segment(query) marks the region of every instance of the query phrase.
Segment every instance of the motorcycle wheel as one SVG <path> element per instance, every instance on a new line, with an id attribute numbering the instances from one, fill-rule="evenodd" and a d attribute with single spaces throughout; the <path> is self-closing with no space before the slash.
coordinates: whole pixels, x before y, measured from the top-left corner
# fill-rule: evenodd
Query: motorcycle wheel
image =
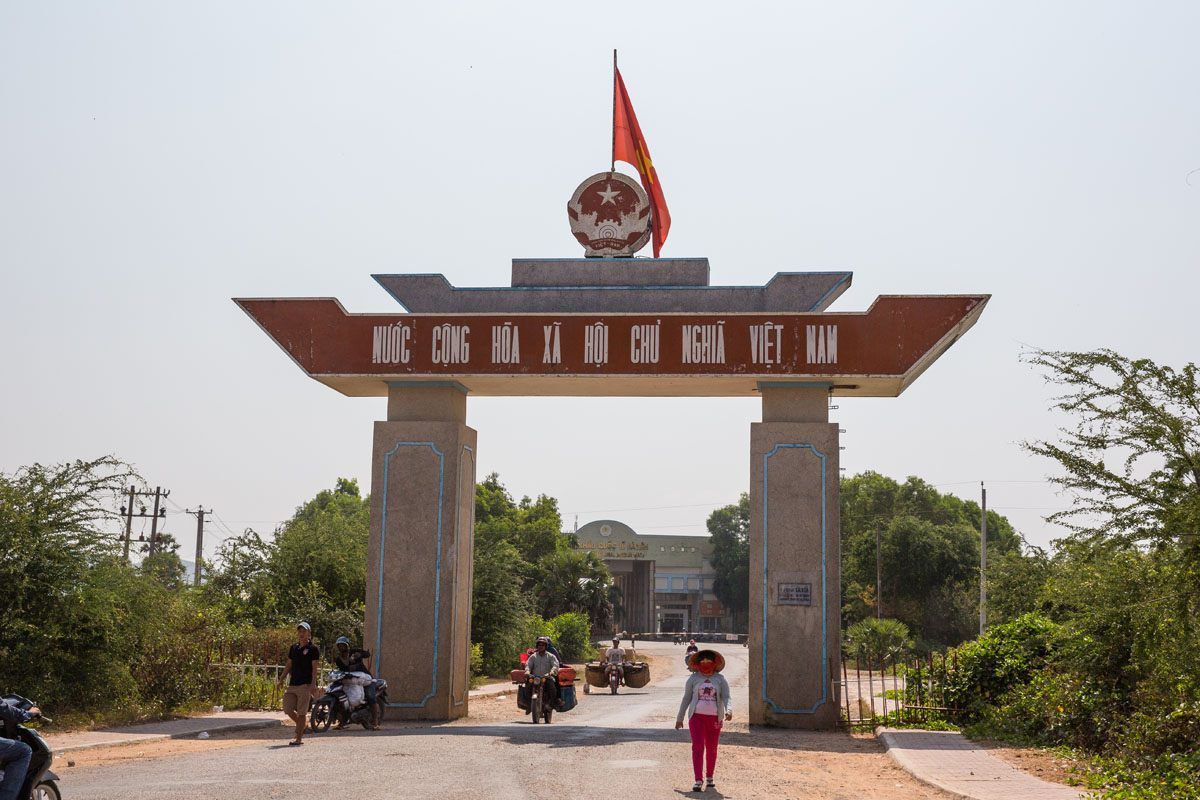
<path id="1" fill-rule="evenodd" d="M 333 712 L 330 702 L 322 699 L 317 701 L 314 705 L 310 713 L 310 724 L 311 730 L 315 733 L 325 732 L 329 729 L 333 721 Z"/>
<path id="2" fill-rule="evenodd" d="M 533 723 L 537 724 L 542 716 L 542 697 L 539 692 L 539 695 L 531 700 L 531 712 L 533 719 Z"/>
<path id="3" fill-rule="evenodd" d="M 33 788 L 31 795 L 31 800 L 61 800 L 61 794 L 55 782 L 51 781 L 43 781 Z"/>

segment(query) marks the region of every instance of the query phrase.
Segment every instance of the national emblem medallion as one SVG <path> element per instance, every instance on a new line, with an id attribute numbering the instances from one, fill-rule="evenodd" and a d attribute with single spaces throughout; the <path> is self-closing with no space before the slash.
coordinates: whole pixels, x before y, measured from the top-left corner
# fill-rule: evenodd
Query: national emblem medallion
<path id="1" fill-rule="evenodd" d="M 584 247 L 586 257 L 629 257 L 646 245 L 651 236 L 651 209 L 649 199 L 642 188 L 634 179 L 617 172 L 607 172 L 594 175 L 579 185 L 567 206 L 572 234 Z"/>

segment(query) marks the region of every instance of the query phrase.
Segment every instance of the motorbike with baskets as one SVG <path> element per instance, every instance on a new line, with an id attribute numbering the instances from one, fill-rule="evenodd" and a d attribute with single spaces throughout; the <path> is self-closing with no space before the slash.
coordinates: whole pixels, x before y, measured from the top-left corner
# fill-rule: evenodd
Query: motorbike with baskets
<path id="1" fill-rule="evenodd" d="M 542 723 L 551 724 L 554 712 L 565 713 L 574 708 L 577 704 L 574 684 L 576 679 L 575 669 L 566 664 L 560 665 L 557 676 L 526 676 L 524 666 L 533 650 L 531 649 L 520 655 L 521 668 L 512 670 L 510 677 L 513 683 L 518 685 L 517 696 L 517 707 L 532 716 L 533 724 Z"/>
<path id="2" fill-rule="evenodd" d="M 352 724 L 361 724 L 366 729 L 372 729 L 382 721 L 388 700 L 386 680 L 373 678 L 365 672 L 344 672 L 336 670 L 330 673 L 330 681 L 325 694 L 314 703 L 310 713 L 310 725 L 313 732 L 326 732 L 335 721 L 342 727 Z M 365 687 L 369 684 L 374 685 L 376 700 L 374 707 L 366 701 Z"/>

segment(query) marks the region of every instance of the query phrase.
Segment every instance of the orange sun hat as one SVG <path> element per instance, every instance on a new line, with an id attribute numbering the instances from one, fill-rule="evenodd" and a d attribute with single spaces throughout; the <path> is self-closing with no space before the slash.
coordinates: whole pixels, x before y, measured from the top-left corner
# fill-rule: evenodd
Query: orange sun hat
<path id="1" fill-rule="evenodd" d="M 687 660 L 688 669 L 694 672 L 698 670 L 698 662 L 706 658 L 711 659 L 715 664 L 715 672 L 721 672 L 725 665 L 725 658 L 717 651 L 709 649 L 704 649 L 690 655 Z"/>

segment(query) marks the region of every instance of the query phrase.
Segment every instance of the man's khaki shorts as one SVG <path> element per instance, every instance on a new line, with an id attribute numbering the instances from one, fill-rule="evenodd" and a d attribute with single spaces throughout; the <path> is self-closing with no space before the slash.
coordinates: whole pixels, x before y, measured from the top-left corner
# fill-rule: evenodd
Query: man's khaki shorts
<path id="1" fill-rule="evenodd" d="M 296 713 L 307 714 L 312 698 L 312 687 L 308 685 L 288 687 L 283 697 L 282 704 L 284 713 L 290 715 Z"/>

